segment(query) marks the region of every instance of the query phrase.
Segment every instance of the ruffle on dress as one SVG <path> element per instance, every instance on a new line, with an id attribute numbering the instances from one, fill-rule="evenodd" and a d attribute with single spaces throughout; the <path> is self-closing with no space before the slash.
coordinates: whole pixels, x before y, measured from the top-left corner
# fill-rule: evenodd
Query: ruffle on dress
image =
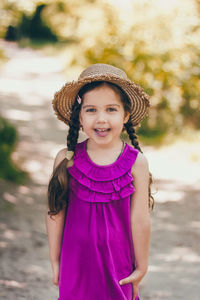
<path id="1" fill-rule="evenodd" d="M 86 145 L 87 139 L 85 141 L 77 144 L 75 150 L 73 158 L 73 165 L 68 168 L 68 171 L 70 175 L 70 188 L 76 195 L 80 199 L 84 201 L 91 202 L 109 202 L 115 200 L 119 200 L 125 198 L 130 195 L 135 191 L 133 184 L 134 179 L 131 173 L 131 169 L 137 157 L 139 151 L 135 149 L 126 143 L 123 151 L 119 158 L 113 163 L 108 165 L 98 165 L 93 162 L 89 157 L 86 150 Z"/>

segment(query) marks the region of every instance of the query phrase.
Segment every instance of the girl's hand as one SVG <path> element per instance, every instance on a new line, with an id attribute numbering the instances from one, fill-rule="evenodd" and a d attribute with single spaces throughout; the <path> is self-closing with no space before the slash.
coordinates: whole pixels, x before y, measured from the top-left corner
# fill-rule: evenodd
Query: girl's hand
<path id="1" fill-rule="evenodd" d="M 133 284 L 133 296 L 132 300 L 136 300 L 135 299 L 137 295 L 138 287 L 139 283 L 142 279 L 145 276 L 146 272 L 136 268 L 128 277 L 124 278 L 119 281 L 120 285 L 131 283 Z"/>
<path id="2" fill-rule="evenodd" d="M 57 286 L 59 282 L 59 262 L 55 263 L 52 265 L 53 276 L 52 279 L 53 284 Z"/>

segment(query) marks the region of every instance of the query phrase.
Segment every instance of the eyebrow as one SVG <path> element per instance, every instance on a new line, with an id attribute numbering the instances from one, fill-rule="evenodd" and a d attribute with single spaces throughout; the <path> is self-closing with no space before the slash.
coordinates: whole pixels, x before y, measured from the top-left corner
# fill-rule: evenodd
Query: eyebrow
<path id="1" fill-rule="evenodd" d="M 116 106 L 120 107 L 120 105 L 116 104 L 109 104 L 105 106 Z M 95 107 L 95 105 L 84 105 L 83 108 L 90 107 Z"/>

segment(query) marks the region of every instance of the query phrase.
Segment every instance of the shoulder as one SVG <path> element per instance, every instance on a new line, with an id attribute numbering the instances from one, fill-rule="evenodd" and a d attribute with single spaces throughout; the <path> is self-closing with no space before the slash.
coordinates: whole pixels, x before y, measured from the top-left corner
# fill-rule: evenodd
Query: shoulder
<path id="1" fill-rule="evenodd" d="M 64 148 L 59 151 L 58 152 L 55 158 L 54 163 L 53 169 L 54 169 L 62 162 L 65 157 L 67 150 L 67 148 Z"/>
<path id="2" fill-rule="evenodd" d="M 133 165 L 132 166 L 131 171 L 132 175 L 137 176 L 137 175 L 139 176 L 143 176 L 148 175 L 149 177 L 149 165 L 147 157 L 142 153 L 140 152 L 138 152 L 136 159 Z"/>

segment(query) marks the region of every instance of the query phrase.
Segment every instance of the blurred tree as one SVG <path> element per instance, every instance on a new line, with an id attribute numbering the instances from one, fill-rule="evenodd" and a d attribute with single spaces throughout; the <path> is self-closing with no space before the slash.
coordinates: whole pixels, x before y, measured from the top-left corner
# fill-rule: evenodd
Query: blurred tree
<path id="1" fill-rule="evenodd" d="M 17 39 L 16 32 L 16 27 L 21 17 L 22 12 L 21 11 L 16 2 L 12 1 L 2 0 L 0 2 L 0 11 L 1 15 L 0 22 L 0 37 L 5 37 L 6 35 L 8 36 L 8 40 L 15 40 Z"/>
<path id="2" fill-rule="evenodd" d="M 16 41 L 17 39 L 17 28 L 11 25 L 9 25 L 5 34 L 5 40 L 10 41 Z"/>
<path id="3" fill-rule="evenodd" d="M 192 46 L 191 46 L 189 50 L 194 57 L 187 68 L 184 71 L 184 76 L 182 76 L 179 80 L 179 85 L 181 86 L 182 100 L 182 101 L 179 108 L 179 114 L 183 116 L 183 119 L 184 125 L 188 125 L 194 128 L 200 129 L 200 67 L 199 63 L 200 59 L 200 51 L 199 51 Z"/>
<path id="4" fill-rule="evenodd" d="M 47 5 L 45 4 L 41 4 L 37 5 L 35 10 L 31 16 L 26 15 L 23 11 L 21 14 L 21 17 L 18 22 L 17 26 L 9 25 L 5 34 L 5 39 L 8 40 L 19 40 L 23 38 L 28 38 L 32 40 L 36 40 L 47 41 L 56 42 L 57 38 L 56 34 L 54 34 L 52 30 L 46 23 L 43 17 L 42 18 L 42 14 Z"/>
<path id="5" fill-rule="evenodd" d="M 61 40 L 66 40 L 74 43 L 67 44 L 68 63 L 67 68 L 75 66 L 85 67 L 92 63 L 102 62 L 112 64 L 125 70 L 130 79 L 143 86 L 145 90 L 151 97 L 151 105 L 150 118 L 147 117 L 137 129 L 138 133 L 151 139 L 162 140 L 168 132 L 180 132 L 187 125 L 197 129 L 200 129 L 200 103 L 199 99 L 200 89 L 200 69 L 199 65 L 200 51 L 199 43 L 200 29 L 200 0 L 185 0 L 184 5 L 173 4 L 175 8 L 171 11 L 166 3 L 164 11 L 157 0 L 141 1 L 137 0 L 130 3 L 130 8 L 126 10 L 123 19 L 121 10 L 105 1 L 95 0 L 50 0 L 42 1 L 32 0 L 34 14 L 20 12 L 15 0 L 12 6 L 17 10 L 9 15 L 9 20 L 15 20 L 8 24 L 15 27 L 16 19 L 22 23 L 21 32 L 26 35 L 34 36 L 38 31 L 44 36 L 48 36 L 47 28 Z M 3 0 L 6 7 L 12 10 L 11 6 Z M 13 35 L 13 28 L 10 28 L 10 35 Z"/>
<path id="6" fill-rule="evenodd" d="M 143 11 L 143 17 L 142 22 L 136 22 L 126 30 L 122 30 L 119 14 L 110 6 L 102 3 L 98 6 L 103 10 L 104 20 L 104 25 L 101 29 L 102 35 L 95 35 L 94 40 L 91 41 L 91 33 L 92 29 L 80 39 L 81 47 L 81 52 L 75 53 L 70 65 L 78 65 L 83 64 L 83 68 L 89 64 L 102 62 L 112 64 L 125 70 L 129 78 L 135 82 L 140 84 L 151 97 L 151 105 L 150 118 L 147 117 L 137 129 L 138 134 L 143 135 L 148 140 L 162 141 L 166 134 L 170 132 L 179 133 L 184 127 L 184 125 L 190 125 L 197 129 L 200 129 L 200 103 L 199 99 L 200 85 L 199 50 L 195 42 L 198 37 L 194 31 L 194 27 L 188 25 L 185 30 L 190 37 L 190 41 L 185 41 L 183 36 L 180 45 L 173 45 L 173 37 L 174 27 L 170 27 L 166 21 L 169 16 L 162 16 L 154 17 L 151 27 L 149 25 L 149 20 L 145 21 L 145 17 L 149 11 L 149 5 Z M 170 23 L 176 19 L 176 12 L 171 16 Z M 91 43 L 86 43 L 88 39 Z M 146 39 L 143 37 L 147 35 Z M 166 42 L 166 35 L 168 39 Z"/>
<path id="7" fill-rule="evenodd" d="M 17 142 L 17 132 L 15 128 L 7 121 L 1 117 L 0 118 L 0 167 L 1 165 L 0 172 L 0 178 L 4 178 L 4 179 L 13 181 L 17 183 L 23 183 L 26 178 L 26 173 L 20 170 L 13 162 L 11 158 L 11 155 L 14 150 L 15 147 Z"/>

